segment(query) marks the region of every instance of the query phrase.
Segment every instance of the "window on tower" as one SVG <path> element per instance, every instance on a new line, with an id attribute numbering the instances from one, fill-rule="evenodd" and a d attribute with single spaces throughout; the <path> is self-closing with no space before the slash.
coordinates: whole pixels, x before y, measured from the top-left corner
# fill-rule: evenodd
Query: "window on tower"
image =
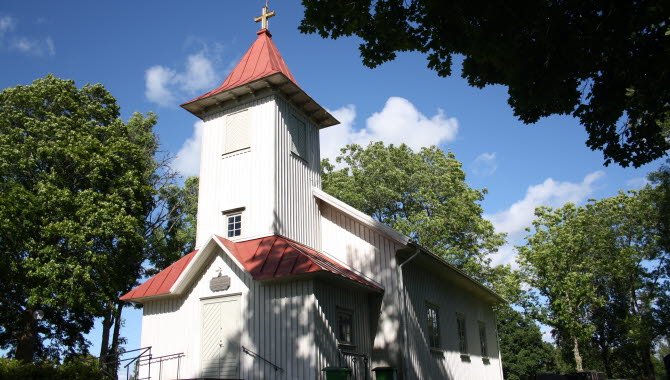
<path id="1" fill-rule="evenodd" d="M 305 122 L 293 114 L 289 123 L 289 132 L 291 140 L 291 152 L 304 160 L 307 160 L 307 131 Z"/>
<path id="2" fill-rule="evenodd" d="M 226 116 L 225 129 L 224 154 L 232 153 L 244 150 L 250 148 L 250 123 L 249 110 L 247 109 L 230 114 Z"/>
<path id="3" fill-rule="evenodd" d="M 227 215 L 227 237 L 229 238 L 236 237 L 241 235 L 242 227 L 242 213 L 231 214 Z"/>

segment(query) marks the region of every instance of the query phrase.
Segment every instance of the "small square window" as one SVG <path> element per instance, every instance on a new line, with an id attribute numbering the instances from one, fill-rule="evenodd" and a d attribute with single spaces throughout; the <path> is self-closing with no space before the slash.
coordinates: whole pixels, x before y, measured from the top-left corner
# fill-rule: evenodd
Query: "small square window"
<path id="1" fill-rule="evenodd" d="M 353 344 L 353 313 L 348 310 L 338 309 L 337 314 L 337 338 L 339 343 L 348 344 Z"/>
<path id="2" fill-rule="evenodd" d="M 486 336 L 487 338 L 486 331 L 486 326 L 484 322 L 479 321 L 479 333 L 481 349 L 481 356 L 485 358 L 488 357 L 487 341 Z"/>
<path id="3" fill-rule="evenodd" d="M 242 219 L 242 213 L 237 213 L 235 214 L 230 214 L 226 216 L 227 220 L 227 237 L 231 238 L 232 237 L 236 237 L 241 235 Z"/>
<path id="4" fill-rule="evenodd" d="M 457 329 L 459 345 L 459 350 L 461 354 L 467 354 L 468 352 L 467 338 L 466 329 L 466 322 L 464 314 L 457 314 Z"/>
<path id="5" fill-rule="evenodd" d="M 431 304 L 427 304 L 427 329 L 429 344 L 431 348 L 441 348 L 440 336 L 439 315 L 439 310 L 436 306 Z"/>

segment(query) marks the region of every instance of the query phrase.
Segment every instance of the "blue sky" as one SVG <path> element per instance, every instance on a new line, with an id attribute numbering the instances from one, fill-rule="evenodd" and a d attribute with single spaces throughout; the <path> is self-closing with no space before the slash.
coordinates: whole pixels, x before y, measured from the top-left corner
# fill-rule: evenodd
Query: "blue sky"
<path id="1" fill-rule="evenodd" d="M 359 56 L 357 39 L 324 40 L 314 35 L 302 35 L 297 30 L 302 14 L 302 7 L 294 1 L 274 1 L 269 5 L 278 15 L 269 21 L 273 39 L 300 86 L 318 102 L 332 112 L 343 123 L 322 132 L 322 153 L 332 157 L 342 144 L 354 142 L 363 144 L 380 139 L 388 143 L 406 142 L 413 147 L 436 145 L 454 152 L 467 173 L 467 180 L 474 188 L 487 188 L 489 192 L 483 204 L 486 215 L 500 231 L 510 233 L 510 242 L 494 259 L 495 264 L 513 262 L 513 244 L 523 242 L 523 229 L 531 223 L 533 208 L 539 205 L 559 206 L 568 201 L 582 203 L 587 199 L 614 195 L 620 189 L 638 188 L 644 184 L 646 174 L 660 166 L 660 160 L 640 168 L 603 167 L 602 153 L 589 150 L 585 145 L 586 133 L 574 118 L 562 116 L 546 118 L 534 125 L 525 125 L 517 120 L 507 102 L 506 89 L 497 85 L 482 90 L 470 87 L 460 76 L 460 58 L 455 59 L 454 76 L 442 79 L 426 68 L 425 56 L 417 53 L 400 54 L 396 60 L 372 70 L 363 66 Z M 55 2 L 51 1 L 3 2 L 0 10 L 0 89 L 27 84 L 50 73 L 62 78 L 74 79 L 79 86 L 89 83 L 102 83 L 118 99 L 125 120 L 135 111 L 143 112 L 154 111 L 160 116 L 157 130 L 164 149 L 178 156 L 175 166 L 187 174 L 197 174 L 198 119 L 177 105 L 218 86 L 254 40 L 259 26 L 251 20 L 260 13 L 263 1 L 205 1 L 195 3 L 147 1 L 105 3 L 86 1 Z M 129 311 L 122 335 L 129 338 L 128 349 L 139 347 L 141 311 Z M 88 336 L 93 343 L 92 352 L 98 353 L 99 333 L 97 329 Z"/>

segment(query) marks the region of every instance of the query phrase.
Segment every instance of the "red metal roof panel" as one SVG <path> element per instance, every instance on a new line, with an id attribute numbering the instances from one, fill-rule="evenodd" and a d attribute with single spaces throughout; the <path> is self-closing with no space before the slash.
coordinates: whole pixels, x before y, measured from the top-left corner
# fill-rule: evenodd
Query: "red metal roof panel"
<path id="1" fill-rule="evenodd" d="M 198 251 L 196 250 L 183 257 L 162 271 L 121 297 L 120 300 L 128 300 L 164 294 L 169 294 L 170 289 L 177 279 L 188 265 Z"/>
<path id="2" fill-rule="evenodd" d="M 224 81 L 221 86 L 209 92 L 187 102 L 181 105 L 188 104 L 246 84 L 258 79 L 277 73 L 282 73 L 290 80 L 297 85 L 296 81 L 271 38 L 271 34 L 266 28 L 257 32 L 258 37 L 242 58 Z"/>

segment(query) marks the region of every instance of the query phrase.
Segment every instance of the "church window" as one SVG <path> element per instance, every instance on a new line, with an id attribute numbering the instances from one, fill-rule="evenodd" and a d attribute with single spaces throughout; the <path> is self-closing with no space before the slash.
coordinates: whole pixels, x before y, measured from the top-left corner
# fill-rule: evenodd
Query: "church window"
<path id="1" fill-rule="evenodd" d="M 339 343 L 344 344 L 353 344 L 353 315 L 352 311 L 338 308 L 337 313 L 337 338 Z"/>
<path id="2" fill-rule="evenodd" d="M 486 336 L 486 326 L 484 322 L 480 321 L 479 322 L 479 333 L 481 349 L 481 356 L 484 357 L 488 357 L 487 341 Z"/>
<path id="3" fill-rule="evenodd" d="M 427 328 L 428 338 L 429 344 L 431 348 L 441 348 L 440 337 L 439 314 L 439 310 L 437 306 L 430 304 L 426 304 L 427 310 Z"/>
<path id="4" fill-rule="evenodd" d="M 466 322 L 464 314 L 457 314 L 457 330 L 458 336 L 459 350 L 461 354 L 467 354 L 468 350 L 467 340 L 466 327 Z"/>
<path id="5" fill-rule="evenodd" d="M 224 154 L 232 153 L 250 148 L 250 124 L 249 109 L 230 114 L 226 116 L 224 151 Z"/>
<path id="6" fill-rule="evenodd" d="M 242 227 L 242 212 L 230 214 L 226 215 L 227 221 L 227 236 L 228 238 L 240 236 Z"/>
<path id="7" fill-rule="evenodd" d="M 305 160 L 307 159 L 307 133 L 306 124 L 300 119 L 293 114 L 289 123 L 289 131 L 291 142 L 291 152 L 301 158 Z"/>

